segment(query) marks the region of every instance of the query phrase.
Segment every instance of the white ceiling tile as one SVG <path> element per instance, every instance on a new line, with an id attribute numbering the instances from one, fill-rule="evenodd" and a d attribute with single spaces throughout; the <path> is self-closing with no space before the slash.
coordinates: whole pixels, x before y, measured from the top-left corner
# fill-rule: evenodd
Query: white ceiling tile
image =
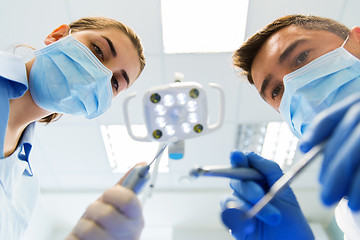
<path id="1" fill-rule="evenodd" d="M 1 0 L 0 17 L 0 28 L 2 33 L 0 37 L 0 50 L 9 50 L 19 44 L 27 44 L 37 48 L 45 46 L 43 42 L 46 36 L 52 32 L 56 28 L 62 24 L 70 22 L 69 9 L 67 8 L 66 1 L 46 0 L 25 1 L 19 0 L 15 0 L 11 1 L 7 0 Z"/>

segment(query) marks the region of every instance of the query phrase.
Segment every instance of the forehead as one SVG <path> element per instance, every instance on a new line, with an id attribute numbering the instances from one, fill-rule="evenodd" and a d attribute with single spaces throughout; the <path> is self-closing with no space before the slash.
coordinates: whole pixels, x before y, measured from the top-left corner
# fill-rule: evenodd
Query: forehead
<path id="1" fill-rule="evenodd" d="M 131 41 L 127 35 L 124 32 L 117 28 L 113 27 L 108 27 L 110 28 L 100 29 L 93 29 L 77 31 L 75 34 L 80 35 L 78 36 L 89 38 L 89 39 L 94 38 L 100 36 L 104 36 L 111 37 L 111 39 L 114 43 L 118 43 L 125 44 L 128 46 L 132 46 L 133 45 Z"/>
<path id="2" fill-rule="evenodd" d="M 269 51 L 274 52 L 275 50 L 280 51 L 286 47 L 290 42 L 298 39 L 315 40 L 321 42 L 325 40 L 330 40 L 327 38 L 336 36 L 335 34 L 324 30 L 310 30 L 297 26 L 289 26 L 282 29 L 276 32 L 268 38 L 260 49 L 259 54 L 262 52 L 267 52 Z M 325 44 L 329 41 L 322 43 L 326 43 Z"/>

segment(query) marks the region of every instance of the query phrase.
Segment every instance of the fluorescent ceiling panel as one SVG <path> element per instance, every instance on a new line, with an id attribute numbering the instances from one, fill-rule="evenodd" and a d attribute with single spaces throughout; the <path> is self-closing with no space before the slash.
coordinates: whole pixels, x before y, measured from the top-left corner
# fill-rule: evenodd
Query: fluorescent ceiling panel
<path id="1" fill-rule="evenodd" d="M 264 157 L 275 161 L 283 168 L 287 168 L 293 164 L 293 160 L 297 147 L 298 139 L 294 136 L 285 122 L 269 122 L 267 125 L 263 146 L 261 154 Z"/>
<path id="2" fill-rule="evenodd" d="M 265 123 L 251 124 L 240 124 L 238 127 L 238 132 L 237 136 L 236 145 L 239 150 L 244 152 L 248 152 L 252 151 L 258 154 L 267 159 L 272 160 L 278 163 L 282 169 L 286 169 L 293 164 L 293 160 L 297 147 L 298 140 L 291 132 L 289 128 L 285 122 L 263 122 Z"/>
<path id="3" fill-rule="evenodd" d="M 248 0 L 161 0 L 163 35 L 164 53 L 189 53 L 228 52 L 232 52 L 238 48 L 244 40 L 246 23 L 248 8 Z"/>
<path id="4" fill-rule="evenodd" d="M 139 142 L 132 139 L 128 134 L 126 127 L 123 125 L 109 125 L 107 126 L 103 125 L 100 127 L 107 154 L 110 166 L 114 172 L 120 172 L 125 173 L 137 163 L 144 162 L 150 163 L 153 159 L 157 152 L 159 147 L 159 143 L 153 142 Z M 166 148 L 160 160 L 159 172 L 168 172 L 168 152 Z M 145 125 L 132 125 L 132 129 L 135 135 L 146 135 L 146 129 Z"/>

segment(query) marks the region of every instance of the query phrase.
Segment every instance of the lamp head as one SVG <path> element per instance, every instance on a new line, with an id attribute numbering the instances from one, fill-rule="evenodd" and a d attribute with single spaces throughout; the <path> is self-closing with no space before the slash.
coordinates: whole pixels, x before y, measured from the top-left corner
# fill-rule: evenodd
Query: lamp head
<path id="1" fill-rule="evenodd" d="M 206 93 L 200 84 L 193 82 L 176 82 L 170 84 L 157 87 L 148 90 L 145 94 L 143 100 L 144 112 L 147 130 L 153 141 L 170 142 L 174 142 L 202 135 L 203 131 L 207 129 L 207 104 Z"/>
<path id="2" fill-rule="evenodd" d="M 141 141 L 153 141 L 173 143 L 183 140 L 204 135 L 217 129 L 222 125 L 224 116 L 224 93 L 222 89 L 219 85 L 211 83 L 209 85 L 220 92 L 220 102 L 219 121 L 215 124 L 209 126 L 208 115 L 207 97 L 204 89 L 201 84 L 194 82 L 174 82 L 172 83 L 151 88 L 145 92 L 143 99 L 143 111 L 145 119 L 145 123 L 147 130 L 147 136 L 143 137 L 135 136 L 131 129 L 128 113 L 128 103 L 130 99 L 135 97 L 135 94 L 130 95 L 125 99 L 123 108 L 124 112 L 125 124 L 129 134 L 134 140 Z"/>

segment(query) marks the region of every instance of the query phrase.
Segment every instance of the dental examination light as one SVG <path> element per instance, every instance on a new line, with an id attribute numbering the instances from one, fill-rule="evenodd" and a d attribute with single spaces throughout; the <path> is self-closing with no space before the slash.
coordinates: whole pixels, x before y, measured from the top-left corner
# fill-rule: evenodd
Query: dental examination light
<path id="1" fill-rule="evenodd" d="M 219 118 L 217 122 L 210 125 L 208 117 L 207 95 L 201 84 L 194 82 L 183 82 L 179 81 L 164 85 L 154 87 L 145 92 L 143 99 L 143 110 L 147 132 L 147 136 L 136 136 L 132 131 L 129 119 L 128 108 L 129 101 L 137 95 L 135 93 L 128 96 L 124 101 L 124 110 L 125 124 L 127 128 L 129 136 L 135 140 L 148 142 L 152 141 L 169 143 L 169 157 L 172 157 L 171 152 L 172 148 L 176 154 L 173 155 L 173 159 L 180 159 L 181 151 L 176 151 L 183 148 L 184 144 L 182 140 L 198 137 L 213 132 L 222 126 L 224 115 L 224 93 L 220 85 L 213 83 L 208 84 L 220 92 L 220 102 Z"/>
<path id="2" fill-rule="evenodd" d="M 219 117 L 217 122 L 210 124 L 208 114 L 207 95 L 202 85 L 196 82 L 182 82 L 183 74 L 175 73 L 175 82 L 150 88 L 145 93 L 143 97 L 143 114 L 147 131 L 146 136 L 139 136 L 134 134 L 130 125 L 128 106 L 131 99 L 135 98 L 136 93 L 131 94 L 126 97 L 123 104 L 124 121 L 129 135 L 133 140 L 144 142 L 160 142 L 159 152 L 165 145 L 168 147 L 169 158 L 174 159 L 181 159 L 184 155 L 184 140 L 205 135 L 218 129 L 222 126 L 224 118 L 224 92 L 220 85 L 213 83 L 209 83 L 209 86 L 215 89 L 219 92 Z M 155 166 L 149 184 L 150 188 L 147 194 L 148 198 L 153 188 L 157 172 L 157 168 L 160 158 L 160 156 L 154 163 Z"/>

